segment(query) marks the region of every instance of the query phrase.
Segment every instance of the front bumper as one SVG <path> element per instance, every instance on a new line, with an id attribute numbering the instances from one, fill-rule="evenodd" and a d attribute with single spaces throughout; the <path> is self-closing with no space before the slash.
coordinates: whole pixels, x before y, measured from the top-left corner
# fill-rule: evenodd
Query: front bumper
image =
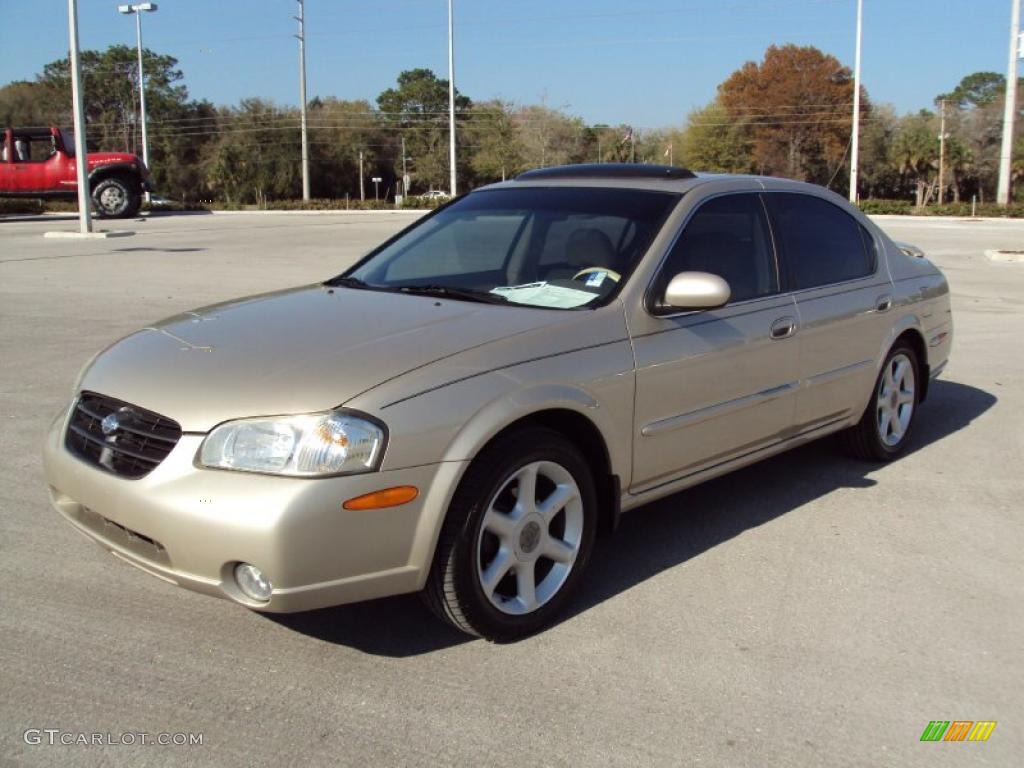
<path id="1" fill-rule="evenodd" d="M 44 468 L 53 505 L 76 529 L 124 561 L 174 584 L 269 612 L 295 612 L 420 590 L 428 573 L 441 522 L 465 463 L 451 462 L 357 475 L 317 479 L 289 478 L 196 468 L 192 462 L 204 435 L 185 434 L 164 461 L 142 479 L 131 480 L 112 475 L 77 458 L 64 448 L 65 415 L 52 425 L 44 447 Z M 396 485 L 413 485 L 421 491 L 415 501 L 389 509 L 355 512 L 342 509 L 344 500 Z M 254 564 L 270 578 L 274 586 L 270 602 L 258 603 L 246 598 L 235 585 L 233 571 L 238 561 Z"/>

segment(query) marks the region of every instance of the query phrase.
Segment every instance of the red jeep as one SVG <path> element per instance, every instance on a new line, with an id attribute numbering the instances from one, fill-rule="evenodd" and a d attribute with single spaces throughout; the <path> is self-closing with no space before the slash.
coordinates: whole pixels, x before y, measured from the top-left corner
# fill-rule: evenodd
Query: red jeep
<path id="1" fill-rule="evenodd" d="M 58 127 L 5 129 L 0 154 L 0 197 L 56 198 L 75 199 L 77 195 L 77 180 L 74 142 L 69 134 L 67 142 Z M 91 195 L 96 212 L 102 217 L 121 218 L 134 216 L 139 210 L 142 193 L 148 189 L 149 172 L 141 158 L 130 153 L 87 153 L 87 169 Z"/>

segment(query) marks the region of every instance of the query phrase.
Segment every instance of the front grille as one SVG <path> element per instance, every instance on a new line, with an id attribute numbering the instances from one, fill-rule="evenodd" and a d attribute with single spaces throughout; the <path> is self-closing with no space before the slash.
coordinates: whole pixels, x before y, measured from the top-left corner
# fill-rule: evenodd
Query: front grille
<path id="1" fill-rule="evenodd" d="M 143 477 L 155 468 L 172 450 L 181 436 L 180 425 L 168 418 L 110 397 L 84 391 L 75 405 L 67 430 L 65 444 L 69 451 L 87 462 L 119 476 L 134 479 Z"/>

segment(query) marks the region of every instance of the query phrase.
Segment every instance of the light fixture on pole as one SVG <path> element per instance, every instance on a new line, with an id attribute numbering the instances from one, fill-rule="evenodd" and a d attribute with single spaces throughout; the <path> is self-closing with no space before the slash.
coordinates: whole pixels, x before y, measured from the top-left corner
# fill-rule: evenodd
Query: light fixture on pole
<path id="1" fill-rule="evenodd" d="M 141 24 L 141 13 L 146 12 L 154 12 L 158 10 L 158 4 L 147 2 L 137 4 L 119 5 L 118 10 L 122 15 L 135 14 L 136 21 L 138 68 L 140 99 L 140 112 L 141 122 L 143 163 L 149 168 L 146 109 Z M 150 198 L 150 193 L 146 190 L 145 195 L 147 202 Z"/>
<path id="2" fill-rule="evenodd" d="M 306 66 L 305 61 L 304 0 L 297 0 L 298 6 L 298 16 L 294 17 L 299 23 L 299 32 L 295 37 L 299 40 L 300 78 L 300 109 L 301 131 L 301 155 L 303 200 L 309 201 L 310 197 L 309 162 L 307 128 Z"/>
<path id="3" fill-rule="evenodd" d="M 1020 52 L 1018 48 L 1020 17 L 1020 0 L 1012 0 L 1009 60 L 1005 96 L 1004 118 L 997 197 L 998 204 L 1007 205 L 1010 200 L 1011 172 L 1016 104 L 1018 59 Z"/>
<path id="4" fill-rule="evenodd" d="M 859 161 L 861 86 L 861 61 L 863 0 L 857 0 L 857 11 L 854 77 L 854 95 L 851 144 L 851 164 L 849 198 L 852 203 L 856 203 L 858 198 Z"/>
<path id="5" fill-rule="evenodd" d="M 453 30 L 453 0 L 448 0 L 448 52 L 449 74 L 449 121 L 450 145 L 449 149 L 450 159 L 450 187 L 449 194 L 454 198 L 457 194 L 456 142 L 455 102 L 454 55 Z"/>
<path id="6" fill-rule="evenodd" d="M 86 236 L 92 233 L 92 227 L 89 190 L 87 174 L 87 156 L 81 72 L 79 56 L 79 43 L 77 9 L 77 0 L 68 0 L 69 30 L 69 52 L 72 86 L 74 138 L 75 142 L 75 158 L 80 229 L 80 234 Z"/>

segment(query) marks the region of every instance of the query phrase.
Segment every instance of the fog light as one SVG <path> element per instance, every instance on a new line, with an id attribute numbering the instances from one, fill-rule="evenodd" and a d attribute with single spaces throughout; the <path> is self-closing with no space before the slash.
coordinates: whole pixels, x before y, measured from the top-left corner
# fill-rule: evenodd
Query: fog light
<path id="1" fill-rule="evenodd" d="M 247 563 L 239 563 L 235 568 L 234 572 L 236 583 L 245 596 L 255 601 L 266 602 L 270 600 L 272 592 L 272 585 L 269 579 L 255 566 Z"/>

